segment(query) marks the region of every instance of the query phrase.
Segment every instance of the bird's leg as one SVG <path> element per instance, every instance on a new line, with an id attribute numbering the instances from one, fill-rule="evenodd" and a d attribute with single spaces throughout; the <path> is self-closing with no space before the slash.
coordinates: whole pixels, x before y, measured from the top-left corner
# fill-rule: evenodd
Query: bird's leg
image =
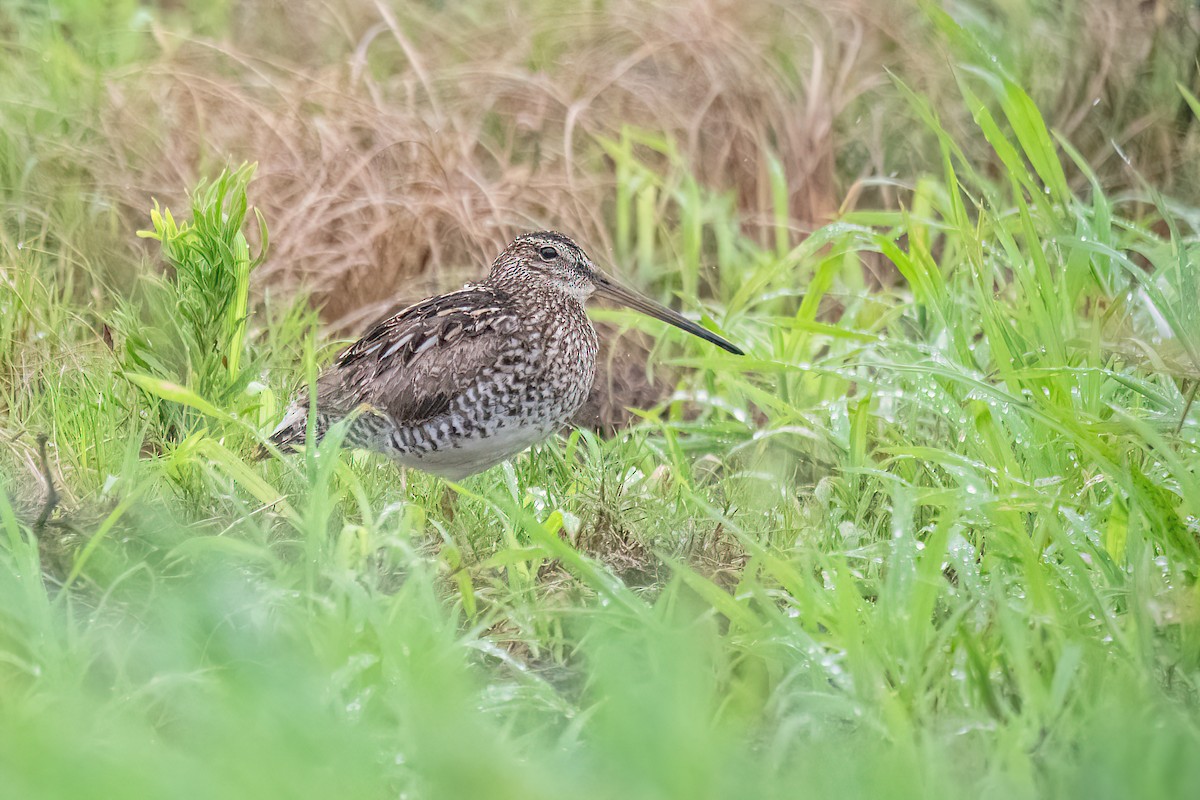
<path id="1" fill-rule="evenodd" d="M 35 533 L 40 534 L 43 530 L 60 499 L 55 487 L 47 453 L 47 447 L 48 437 L 44 434 L 40 434 L 37 439 L 41 466 L 46 487 L 46 495 L 43 507 L 34 526 Z"/>

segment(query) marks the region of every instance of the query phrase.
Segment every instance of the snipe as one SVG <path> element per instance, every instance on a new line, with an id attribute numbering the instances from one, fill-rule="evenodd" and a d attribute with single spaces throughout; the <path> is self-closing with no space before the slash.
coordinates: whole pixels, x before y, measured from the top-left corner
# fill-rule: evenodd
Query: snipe
<path id="1" fill-rule="evenodd" d="M 322 436 L 333 423 L 353 414 L 344 445 L 382 452 L 403 465 L 457 480 L 500 463 L 552 434 L 574 415 L 587 398 L 593 383 L 598 337 L 584 310 L 584 302 L 595 293 L 669 323 L 741 356 L 742 351 L 730 342 L 605 276 L 571 239 L 554 231 L 518 236 L 495 261 L 485 282 L 414 304 L 371 329 L 317 378 L 315 434 Z M 305 441 L 310 395 L 306 390 L 296 400 L 270 439 L 284 450 Z"/>

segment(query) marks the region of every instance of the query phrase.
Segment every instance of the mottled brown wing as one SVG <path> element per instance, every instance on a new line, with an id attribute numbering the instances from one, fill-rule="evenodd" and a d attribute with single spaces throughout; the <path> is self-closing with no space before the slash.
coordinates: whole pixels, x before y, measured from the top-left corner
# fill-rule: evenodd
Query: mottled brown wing
<path id="1" fill-rule="evenodd" d="M 496 365 L 518 324 L 505 293 L 481 285 L 437 297 L 409 307 L 376 326 L 342 354 L 318 381 L 318 406 L 326 413 L 342 416 L 365 404 L 387 413 L 397 425 L 424 421 L 448 410 L 454 397 L 467 391 L 487 367 Z"/>

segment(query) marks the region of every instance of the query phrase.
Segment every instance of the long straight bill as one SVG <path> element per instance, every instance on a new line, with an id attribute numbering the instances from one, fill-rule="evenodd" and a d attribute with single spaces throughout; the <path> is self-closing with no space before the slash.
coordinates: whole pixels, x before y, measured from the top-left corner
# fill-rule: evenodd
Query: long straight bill
<path id="1" fill-rule="evenodd" d="M 685 318 L 674 311 L 618 283 L 608 276 L 596 270 L 593 275 L 597 294 L 615 301 L 627 307 L 670 324 L 718 346 L 736 355 L 745 355 L 742 350 L 722 337 Z"/>

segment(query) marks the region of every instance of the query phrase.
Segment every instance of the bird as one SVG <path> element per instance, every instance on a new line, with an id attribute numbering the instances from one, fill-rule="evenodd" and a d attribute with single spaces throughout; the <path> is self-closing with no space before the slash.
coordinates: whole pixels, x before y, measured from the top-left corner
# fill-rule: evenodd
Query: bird
<path id="1" fill-rule="evenodd" d="M 558 432 L 584 403 L 593 385 L 598 345 L 597 334 L 585 312 L 585 302 L 595 294 L 685 330 L 735 355 L 745 355 L 738 346 L 609 277 L 567 236 L 554 230 L 519 235 L 498 255 L 484 281 L 417 302 L 371 328 L 318 375 L 314 389 L 300 392 L 268 440 L 284 453 L 306 442 L 310 405 L 315 407 L 314 433 L 319 441 L 337 421 L 348 420 L 342 446 L 381 452 L 399 464 L 456 481 L 499 464 Z"/>

